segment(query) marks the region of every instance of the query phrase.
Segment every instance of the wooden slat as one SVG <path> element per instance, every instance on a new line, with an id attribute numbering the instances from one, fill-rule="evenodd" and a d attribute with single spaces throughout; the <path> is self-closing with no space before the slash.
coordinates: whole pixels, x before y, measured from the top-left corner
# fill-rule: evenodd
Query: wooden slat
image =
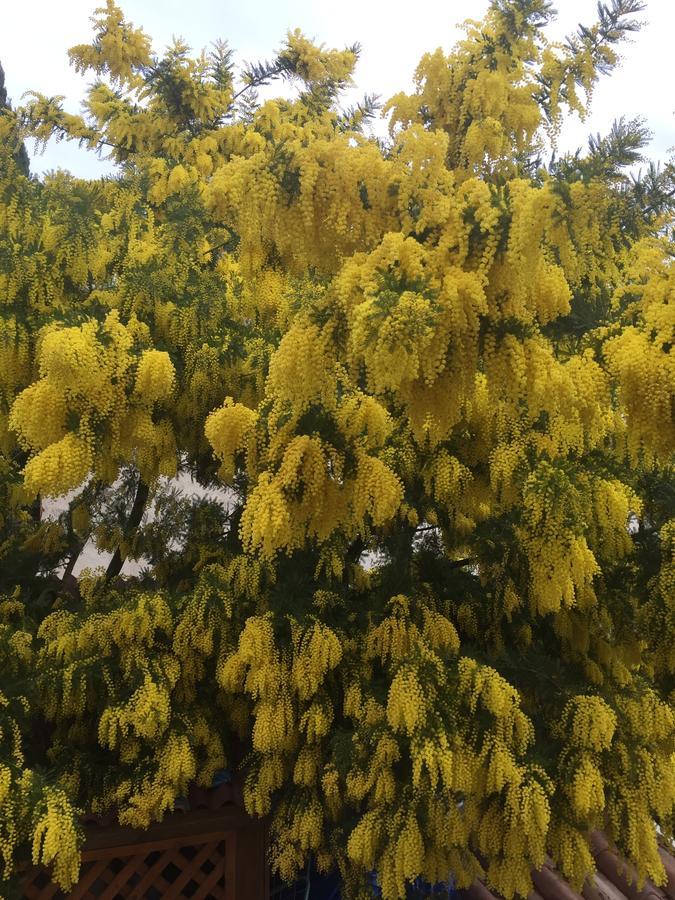
<path id="1" fill-rule="evenodd" d="M 32 896 L 38 900 L 50 900 L 54 897 L 56 893 L 60 892 L 60 888 L 50 880 L 41 888 L 34 888 L 35 892 Z"/>
<path id="2" fill-rule="evenodd" d="M 68 900 L 80 900 L 87 897 L 87 892 L 91 885 L 102 875 L 108 864 L 108 860 L 104 860 L 93 861 L 78 883 L 70 894 Z"/>
<path id="3" fill-rule="evenodd" d="M 175 900 L 180 897 L 180 893 L 182 889 L 190 880 L 195 880 L 198 884 L 201 879 L 194 877 L 198 869 L 202 878 L 204 873 L 200 871 L 200 867 L 209 857 L 217 847 L 217 843 L 210 843 L 202 846 L 197 854 L 192 861 L 185 860 L 188 865 L 170 886 L 170 890 L 165 895 L 163 900 Z"/>
<path id="4" fill-rule="evenodd" d="M 233 831 L 231 837 L 223 842 L 223 855 L 225 866 L 225 879 L 224 900 L 235 900 L 236 875 L 237 859 L 237 833 Z"/>
<path id="5" fill-rule="evenodd" d="M 269 867 L 266 863 L 267 845 L 267 830 L 265 822 L 260 820 L 249 820 L 249 828 L 239 830 L 236 836 L 236 877 L 233 897 L 237 900 L 244 898 L 255 900 L 264 900 L 269 897 Z"/>
<path id="6" fill-rule="evenodd" d="M 193 896 L 193 900 L 206 900 L 211 894 L 217 900 L 225 900 L 226 896 L 222 883 L 219 891 L 217 888 L 217 882 L 224 879 L 225 871 L 224 861 L 221 856 L 220 860 L 202 883 L 197 891 Z"/>
<path id="7" fill-rule="evenodd" d="M 128 861 L 111 881 L 100 896 L 100 900 L 113 900 L 119 891 L 119 888 L 128 883 L 129 878 L 137 872 L 139 865 L 142 865 L 148 853 L 145 852 L 128 858 Z"/>
<path id="8" fill-rule="evenodd" d="M 163 870 L 173 859 L 173 851 L 169 849 L 164 851 L 156 861 L 148 867 L 146 866 L 146 870 L 138 884 L 133 887 L 129 895 L 129 900 L 142 900 L 147 889 L 155 884 L 157 879 L 160 877 Z"/>
<path id="9" fill-rule="evenodd" d="M 22 893 L 25 900 L 39 900 L 40 897 L 39 890 L 31 881 L 25 880 L 22 883 Z"/>
<path id="10" fill-rule="evenodd" d="M 68 900 L 143 900 L 152 888 L 165 900 L 182 900 L 184 887 L 190 882 L 194 883 L 194 900 L 262 900 L 267 894 L 262 890 L 266 871 L 264 855 L 264 823 L 249 818 L 238 808 L 177 815 L 147 830 L 104 826 L 91 827 L 82 857 L 82 873 L 79 882 L 67 896 Z M 26 873 L 22 900 L 65 900 L 66 895 L 51 880 L 42 888 L 37 887 L 36 880 L 45 870 Z M 170 878 L 164 875 L 171 863 L 175 867 Z M 209 873 L 202 868 L 207 860 L 213 865 Z M 186 853 L 194 853 L 190 860 Z"/>
<path id="11" fill-rule="evenodd" d="M 28 900 L 39 900 L 42 896 L 42 889 L 37 886 L 34 882 L 36 880 L 42 875 L 44 875 L 44 870 L 37 869 L 32 871 L 29 877 L 31 880 L 25 879 L 22 884 L 23 896 Z"/>
<path id="12" fill-rule="evenodd" d="M 171 854 L 169 859 L 165 859 L 161 868 L 156 871 L 154 878 L 150 886 L 151 887 L 159 891 L 164 895 L 170 889 L 170 884 L 163 876 L 163 869 L 171 863 L 173 859 L 173 855 L 172 851 L 167 851 Z M 143 871 L 139 873 L 144 875 L 148 867 L 144 859 L 143 866 Z M 148 890 L 147 886 L 144 890 Z M 132 890 L 134 889 L 132 885 Z"/>
<path id="13" fill-rule="evenodd" d="M 197 832 L 163 838 L 156 840 L 147 837 L 131 843 L 123 843 L 117 844 L 113 843 L 83 851 L 82 856 L 83 861 L 119 858 L 135 855 L 143 852 L 148 853 L 169 848 L 178 848 L 197 845 L 208 842 L 224 840 L 232 832 L 228 830 L 210 830 L 204 833 Z"/>
<path id="14" fill-rule="evenodd" d="M 183 845 L 223 837 L 225 833 L 237 829 L 247 830 L 256 828 L 260 820 L 253 820 L 237 807 L 226 808 L 217 811 L 203 810 L 170 816 L 146 829 L 115 825 L 90 827 L 88 833 L 83 853 L 83 858 L 98 858 L 100 849 L 114 855 L 114 848 L 130 847 L 129 853 L 133 853 L 142 844 L 149 844 L 158 847 L 168 840 Z"/>

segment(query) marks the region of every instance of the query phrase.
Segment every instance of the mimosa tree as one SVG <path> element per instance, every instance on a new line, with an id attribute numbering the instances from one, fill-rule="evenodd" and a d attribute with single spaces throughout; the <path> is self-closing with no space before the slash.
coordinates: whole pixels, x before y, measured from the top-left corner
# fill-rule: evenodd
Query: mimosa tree
<path id="1" fill-rule="evenodd" d="M 239 773 L 250 813 L 271 816 L 271 864 L 291 880 L 312 853 L 321 868 L 340 867 L 346 897 L 368 897 L 368 875 L 375 870 L 386 900 L 402 898 L 411 879 L 486 881 L 507 898 L 530 891 L 530 871 L 549 855 L 577 886 L 593 869 L 588 835 L 601 828 L 644 876 L 663 880 L 656 835 L 672 836 L 675 801 L 675 493 L 673 477 L 675 386 L 672 168 L 630 176 L 648 136 L 642 123 L 621 121 L 585 151 L 543 162 L 566 114 L 585 114 L 596 79 L 615 68 L 620 39 L 636 29 L 637 0 L 600 4 L 598 21 L 557 45 L 544 37 L 553 13 L 547 0 L 497 0 L 450 53 L 428 53 L 417 68 L 414 92 L 388 101 L 389 140 L 368 136 L 373 98 L 342 111 L 340 94 L 350 84 L 359 47 L 328 51 L 294 30 L 274 59 L 237 72 L 226 43 L 195 57 L 181 40 L 156 56 L 147 37 L 110 0 L 94 19 L 94 41 L 70 50 L 71 63 L 92 80 L 82 116 L 65 112 L 60 99 L 36 95 L 0 120 L 0 870 L 9 885 L 21 860 L 49 863 L 65 888 L 78 878 L 79 810 L 115 811 L 121 823 L 144 827 L 166 815 L 191 782 L 208 785 L 223 766 Z M 115 177 L 86 181 L 61 172 L 30 179 L 16 153 L 22 139 L 76 141 L 116 162 Z M 88 540 L 111 555 L 107 569 L 73 575 Z M 279 78 L 291 85 L 290 99 L 258 100 L 256 89 Z M 187 473 L 208 491 L 194 497 L 173 489 L 175 474 Z M 46 497 L 66 497 L 59 519 L 40 514 Z M 144 561 L 139 577 L 123 574 L 129 559 Z"/>

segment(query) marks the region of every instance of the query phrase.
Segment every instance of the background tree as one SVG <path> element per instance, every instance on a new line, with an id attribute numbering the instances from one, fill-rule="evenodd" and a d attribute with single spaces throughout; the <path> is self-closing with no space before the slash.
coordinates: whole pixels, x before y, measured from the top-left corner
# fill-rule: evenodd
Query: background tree
<path id="1" fill-rule="evenodd" d="M 181 40 L 160 56 L 111 1 L 95 17 L 93 42 L 70 50 L 72 64 L 95 78 L 81 117 L 42 95 L 2 117 L 0 382 L 2 393 L 2 650 L 4 657 L 1 792 L 5 876 L 31 840 L 34 861 L 53 862 L 64 886 L 78 872 L 76 809 L 115 810 L 122 823 L 146 826 L 170 809 L 192 780 L 208 785 L 224 764 L 241 773 L 249 812 L 272 815 L 272 865 L 290 880 L 313 852 L 321 868 L 340 867 L 346 896 L 367 896 L 368 872 L 376 870 L 385 898 L 399 898 L 419 874 L 434 882 L 452 873 L 461 887 L 480 875 L 506 897 L 530 892 L 530 870 L 549 854 L 576 885 L 593 869 L 588 833 L 601 827 L 644 875 L 663 880 L 656 834 L 671 838 L 675 800 L 673 686 L 673 367 L 672 168 L 630 176 L 648 136 L 642 123 L 621 121 L 579 153 L 541 162 L 566 113 L 584 112 L 597 77 L 613 70 L 618 41 L 637 29 L 635 0 L 600 4 L 598 22 L 556 45 L 544 37 L 553 12 L 545 0 L 496 0 L 448 56 L 437 50 L 419 63 L 414 93 L 389 100 L 391 139 L 380 143 L 361 132 L 375 99 L 344 112 L 337 107 L 359 49 L 328 50 L 291 31 L 275 58 L 237 73 L 225 43 L 194 58 Z M 60 172 L 29 181 L 16 165 L 8 136 L 75 139 L 118 163 L 116 177 L 91 183 Z M 107 570 L 72 577 L 81 548 L 90 540 L 113 554 Z M 43 520 L 31 504 L 45 496 L 68 496 L 68 510 L 56 521 Z M 255 90 L 277 78 L 296 86 L 291 98 L 259 102 Z M 179 471 L 218 493 L 187 497 L 166 481 Z M 140 577 L 120 577 L 128 558 L 145 562 Z"/>
<path id="2" fill-rule="evenodd" d="M 28 155 L 23 142 L 19 140 L 17 146 L 14 156 L 17 165 L 22 174 L 29 175 L 29 162 Z M 8 98 L 5 86 L 5 72 L 0 62 L 0 108 L 11 109 L 11 105 Z"/>

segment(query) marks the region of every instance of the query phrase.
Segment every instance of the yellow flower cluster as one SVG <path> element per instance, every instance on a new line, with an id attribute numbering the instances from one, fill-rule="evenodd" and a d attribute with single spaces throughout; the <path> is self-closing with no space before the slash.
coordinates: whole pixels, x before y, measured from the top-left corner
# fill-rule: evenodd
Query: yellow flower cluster
<path id="1" fill-rule="evenodd" d="M 216 454 L 222 462 L 221 475 L 224 481 L 231 481 L 235 471 L 235 455 L 246 447 L 257 417 L 254 411 L 241 404 L 236 403 L 230 398 L 226 398 L 222 407 L 210 414 L 206 421 L 205 428 L 205 434 Z"/>
<path id="2" fill-rule="evenodd" d="M 308 83 L 330 81 L 349 81 L 356 62 L 356 55 L 351 51 L 327 51 L 322 47 L 317 47 L 303 35 L 299 29 L 288 32 L 285 46 L 280 57 L 292 64 L 294 73 Z"/>
<path id="3" fill-rule="evenodd" d="M 114 749 L 119 748 L 123 741 L 130 736 L 136 736 L 152 740 L 162 735 L 166 729 L 170 718 L 170 699 L 167 691 L 163 689 L 147 675 L 143 683 L 124 706 L 108 707 L 100 718 L 98 729 L 98 737 L 100 745 Z"/>
<path id="4" fill-rule="evenodd" d="M 154 406 L 170 398 L 175 382 L 175 370 L 166 351 L 146 350 L 140 356 L 133 382 L 130 377 L 134 366 L 133 346 L 147 339 L 147 329 L 134 319 L 126 326 L 122 325 L 117 312 L 111 312 L 100 327 L 93 319 L 78 327 L 47 327 L 39 345 L 40 380 L 27 388 L 14 400 L 9 422 L 26 447 L 37 451 L 25 468 L 25 483 L 29 492 L 58 495 L 78 486 L 92 473 L 108 476 L 122 462 L 136 461 L 143 475 L 150 481 L 159 474 L 175 474 L 175 444 L 170 423 L 166 420 L 156 423 L 151 415 Z M 74 418 L 78 423 L 76 432 L 67 429 L 67 418 Z"/>
<path id="5" fill-rule="evenodd" d="M 284 427 L 278 432 L 281 459 L 276 472 L 263 471 L 249 496 L 242 516 L 240 530 L 244 545 L 248 550 L 260 549 L 265 557 L 271 557 L 280 549 L 290 550 L 302 546 L 308 538 L 324 541 L 339 528 L 356 529 L 364 527 L 367 521 L 378 527 L 394 517 L 400 508 L 402 497 L 402 482 L 381 459 L 366 452 L 363 448 L 362 427 L 354 436 L 355 470 L 349 480 L 343 475 L 344 457 L 316 437 L 304 434 L 294 436 Z M 227 408 L 214 413 L 208 424 L 210 438 L 216 447 L 223 441 L 220 423 L 229 421 L 235 414 Z M 247 411 L 235 413 L 248 427 L 253 420 Z M 378 438 L 386 437 L 386 430 L 381 430 Z M 305 407 L 301 401 L 298 412 Z"/>
<path id="6" fill-rule="evenodd" d="M 45 686 L 45 711 L 56 724 L 64 714 L 74 725 L 69 726 L 69 735 L 83 741 L 96 741 L 119 759 L 119 773 L 109 781 L 103 793 L 91 801 L 100 811 L 116 807 L 121 822 L 142 828 L 162 817 L 195 779 L 209 785 L 215 772 L 225 764 L 222 740 L 214 724 L 208 703 L 200 703 L 195 690 L 194 654 L 198 648 L 202 653 L 210 651 L 197 633 L 189 641 L 187 631 L 199 618 L 208 625 L 210 604 L 220 603 L 214 592 L 225 580 L 224 570 L 205 569 L 203 579 L 181 614 L 177 627 L 172 613 L 164 598 L 157 594 L 137 593 L 104 613 L 98 610 L 96 594 L 90 611 L 81 617 L 61 610 L 44 619 L 39 635 L 45 644 L 42 655 L 60 663 L 61 677 Z M 99 692 L 92 692 L 89 666 L 101 663 L 103 684 Z M 128 777 L 124 767 L 140 765 L 140 775 Z M 81 764 L 75 755 L 73 778 L 80 778 L 76 767 Z M 119 674 L 115 683 L 111 674 L 115 669 Z M 177 716 L 176 704 L 185 704 Z"/>
<path id="7" fill-rule="evenodd" d="M 75 877 L 76 841 L 70 797 L 143 828 L 166 813 L 192 780 L 207 786 L 225 762 L 224 746 L 243 748 L 246 808 L 270 819 L 271 861 L 291 879 L 312 855 L 323 868 L 340 867 L 347 897 L 363 894 L 365 873 L 376 870 L 385 900 L 403 900 L 410 879 L 444 880 L 452 871 L 461 887 L 480 877 L 504 897 L 531 892 L 529 873 L 548 853 L 577 885 L 593 867 L 586 834 L 601 825 L 643 874 L 662 879 L 654 822 L 671 838 L 675 790 L 672 675 L 675 670 L 675 527 L 667 503 L 674 428 L 672 213 L 643 211 L 632 186 L 599 171 L 597 153 L 534 168 L 545 127 L 555 139 L 564 106 L 582 113 L 598 73 L 616 63 L 610 29 L 584 31 L 563 47 L 546 42 L 544 3 L 495 2 L 452 51 L 424 56 L 412 92 L 389 101 L 391 141 L 387 149 L 358 130 L 368 110 L 342 115 L 334 101 L 353 73 L 354 51 L 330 51 L 291 31 L 272 66 L 300 90 L 259 104 L 235 85 L 223 47 L 193 58 L 180 40 L 155 62 L 149 41 L 110 0 L 94 17 L 94 42 L 71 51 L 77 69 L 95 75 L 81 117 L 65 113 L 59 100 L 36 95 L 21 114 L 0 116 L 0 522 L 0 619 L 0 666 L 32 693 L 0 701 L 0 858 L 9 870 L 20 846 L 34 842 L 37 861 L 53 862 L 64 885 Z M 124 177 L 93 182 L 58 173 L 32 180 L 19 173 L 18 139 L 28 132 L 40 142 L 56 134 L 110 152 Z M 119 591 L 97 574 L 71 579 L 78 545 L 93 530 L 100 550 L 119 545 L 145 555 L 153 571 Z M 146 484 L 161 513 L 134 531 L 116 520 L 119 469 Z M 23 722 L 50 721 L 49 778 L 43 785 L 23 760 Z M 178 465 L 204 487 L 224 489 L 203 501 L 159 490 Z M 82 488 L 60 521 L 40 521 L 35 498 Z M 89 796 L 94 755 L 102 788 Z"/>
<path id="8" fill-rule="evenodd" d="M 281 402 L 290 402 L 299 412 L 305 409 L 312 403 L 320 403 L 329 407 L 333 405 L 335 389 L 334 366 L 328 353 L 327 336 L 320 331 L 318 327 L 297 318 L 283 337 L 275 354 L 270 362 L 269 379 L 269 389 L 271 394 Z"/>
<path id="9" fill-rule="evenodd" d="M 358 456 L 356 477 L 353 484 L 352 506 L 354 518 L 358 524 L 368 515 L 374 526 L 381 526 L 394 517 L 402 502 L 403 496 L 403 486 L 398 476 L 381 460 L 361 452 Z"/>
<path id="10" fill-rule="evenodd" d="M 27 446 L 42 450 L 51 444 L 55 444 L 65 436 L 66 403 L 64 395 L 49 381 L 43 379 L 31 385 L 19 394 L 14 403 L 9 424 L 18 431 L 21 441 Z"/>
<path id="11" fill-rule="evenodd" d="M 0 412 L 0 421 L 3 425 L 0 429 L 0 449 L 6 453 L 9 449 L 8 439 L 7 416 L 6 410 L 10 405 L 12 399 L 31 381 L 30 360 L 31 355 L 26 329 L 19 324 L 15 316 L 9 316 L 1 315 L 0 320 L 0 398 L 2 402 L 2 408 Z M 48 411 L 44 407 L 50 404 L 43 404 L 43 413 Z"/>
<path id="12" fill-rule="evenodd" d="M 97 10 L 97 15 L 94 21 L 97 33 L 95 42 L 91 45 L 80 45 L 71 49 L 69 55 L 77 71 L 92 69 L 99 74 L 106 72 L 116 81 L 129 85 L 135 85 L 135 70 L 150 63 L 150 41 L 141 29 L 137 29 L 125 21 L 120 9 L 115 5 L 114 0 L 106 0 L 105 6 Z"/>
<path id="13" fill-rule="evenodd" d="M 378 402 L 374 397 L 359 392 L 347 398 L 340 404 L 337 414 L 337 420 L 343 433 L 360 444 L 364 450 L 377 449 L 383 445 L 391 433 L 393 426 L 392 419 L 385 407 Z"/>
<path id="14" fill-rule="evenodd" d="M 137 367 L 135 387 L 135 392 L 143 402 L 151 405 L 157 402 L 166 400 L 170 397 L 174 387 L 175 379 L 175 371 L 168 354 L 164 351 L 146 350 L 142 354 Z"/>
<path id="15" fill-rule="evenodd" d="M 291 679 L 300 700 L 304 701 L 309 699 L 316 694 L 327 673 L 338 665 L 342 657 L 342 649 L 338 638 L 333 631 L 324 625 L 317 623 L 298 638 L 298 644 L 291 671 Z"/>
<path id="16" fill-rule="evenodd" d="M 462 658 L 459 663 L 460 683 L 465 691 L 470 691 L 469 702 L 474 709 L 479 700 L 486 710 L 497 718 L 500 732 L 517 753 L 521 753 L 530 745 L 534 737 L 534 731 L 532 723 L 522 710 L 518 693 L 498 672 L 487 666 L 477 666 L 473 660 Z"/>
<path id="17" fill-rule="evenodd" d="M 292 273 L 300 273 L 312 266 L 323 272 L 335 272 L 343 259 L 355 251 L 375 244 L 386 227 L 394 224 L 394 203 L 386 185 L 386 175 L 392 168 L 373 144 L 335 131 L 332 115 L 312 118 L 301 105 L 270 100 L 257 110 L 250 130 L 233 130 L 226 138 L 232 145 L 232 155 L 226 163 L 215 168 L 207 186 L 205 200 L 211 212 L 236 230 L 240 238 L 240 260 L 244 273 L 254 275 L 272 258 L 278 256 Z M 298 188 L 290 196 L 272 144 L 263 138 L 263 133 L 283 142 L 297 174 Z M 353 154 L 353 141 L 358 140 L 359 153 Z M 353 202 L 354 196 L 362 198 L 358 205 Z"/>
<path id="18" fill-rule="evenodd" d="M 50 443 L 36 456 L 28 462 L 24 470 L 24 484 L 30 495 L 59 496 L 81 485 L 90 473 L 93 461 L 91 450 L 87 442 L 72 434 L 67 434 L 54 443 Z M 49 417 L 45 424 L 49 428 Z"/>
<path id="19" fill-rule="evenodd" d="M 424 693 L 414 668 L 404 666 L 397 673 L 390 686 L 387 703 L 387 720 L 395 731 L 404 731 L 408 736 L 412 736 L 426 719 L 426 703 Z"/>
<path id="20" fill-rule="evenodd" d="M 563 726 L 568 733 L 570 742 L 575 746 L 597 751 L 609 749 L 617 726 L 616 715 L 601 697 L 589 695 L 579 695 L 568 702 L 563 711 Z"/>
<path id="21" fill-rule="evenodd" d="M 412 782 L 414 787 L 420 787 L 422 783 L 422 778 L 425 768 L 431 791 L 435 791 L 439 783 L 443 784 L 446 790 L 451 790 L 454 784 L 453 777 L 453 756 L 447 737 L 443 732 L 431 739 L 427 738 L 412 743 Z"/>
<path id="22" fill-rule="evenodd" d="M 347 851 L 351 859 L 368 870 L 372 870 L 376 863 L 383 827 L 381 817 L 377 809 L 365 813 L 350 834 L 347 846 Z"/>
<path id="23" fill-rule="evenodd" d="M 53 866 L 54 877 L 57 883 L 66 889 L 70 888 L 78 879 L 80 865 L 79 842 L 72 808 L 64 792 L 54 788 L 46 788 L 40 805 L 36 811 L 36 822 L 33 833 L 32 844 L 32 860 L 35 865 Z"/>
<path id="24" fill-rule="evenodd" d="M 657 241 L 647 240 L 636 245 L 628 272 L 627 284 L 621 286 L 614 300 L 619 305 L 627 294 L 631 299 L 626 315 L 627 323 L 620 333 L 608 339 L 604 350 L 610 370 L 617 379 L 626 413 L 629 450 L 634 458 L 656 456 L 668 460 L 672 458 L 672 449 L 675 444 L 675 424 L 672 417 L 673 389 L 675 382 L 675 365 L 671 349 L 675 326 L 675 314 L 672 297 L 674 275 L 670 266 L 664 269 L 662 262 L 662 249 Z"/>
<path id="25" fill-rule="evenodd" d="M 580 815 L 586 817 L 590 811 L 602 811 L 605 805 L 604 784 L 601 772 L 588 756 L 584 755 L 575 771 L 572 782 L 569 787 L 570 798 L 575 811 Z"/>

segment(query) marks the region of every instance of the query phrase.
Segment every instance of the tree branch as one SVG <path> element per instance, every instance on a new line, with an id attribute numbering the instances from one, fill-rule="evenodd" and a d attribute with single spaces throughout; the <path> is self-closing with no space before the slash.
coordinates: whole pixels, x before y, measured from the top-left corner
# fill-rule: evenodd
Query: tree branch
<path id="1" fill-rule="evenodd" d="M 475 556 L 457 560 L 450 560 L 448 564 L 452 568 L 459 568 L 463 567 L 467 565 L 473 564 L 479 561 L 479 557 Z"/>
<path id="2" fill-rule="evenodd" d="M 123 533 L 124 538 L 130 538 L 133 532 L 140 524 L 149 493 L 149 487 L 143 480 L 139 478 L 134 501 L 127 521 Z M 106 581 L 108 582 L 117 576 L 120 572 L 127 556 L 122 554 L 121 546 L 118 546 L 113 555 L 106 572 Z"/>

